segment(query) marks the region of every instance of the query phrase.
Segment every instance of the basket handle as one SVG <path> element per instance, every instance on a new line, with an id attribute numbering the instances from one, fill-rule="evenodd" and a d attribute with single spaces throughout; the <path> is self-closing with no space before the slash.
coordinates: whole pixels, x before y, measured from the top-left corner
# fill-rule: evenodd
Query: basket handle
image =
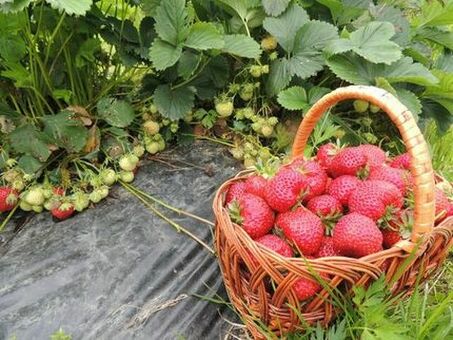
<path id="1" fill-rule="evenodd" d="M 417 241 L 422 234 L 430 232 L 433 228 L 435 216 L 435 206 L 434 193 L 435 183 L 430 154 L 426 142 L 409 109 L 402 104 L 390 93 L 382 89 L 371 86 L 348 86 L 339 88 L 324 96 L 312 106 L 304 116 L 296 134 L 292 149 L 292 158 L 300 156 L 304 150 L 308 139 L 317 122 L 325 112 L 340 101 L 355 99 L 365 100 L 379 107 L 386 112 L 398 129 L 411 159 L 411 171 L 414 181 L 414 194 L 415 198 L 414 215 L 414 223 L 411 238 L 413 242 Z"/>

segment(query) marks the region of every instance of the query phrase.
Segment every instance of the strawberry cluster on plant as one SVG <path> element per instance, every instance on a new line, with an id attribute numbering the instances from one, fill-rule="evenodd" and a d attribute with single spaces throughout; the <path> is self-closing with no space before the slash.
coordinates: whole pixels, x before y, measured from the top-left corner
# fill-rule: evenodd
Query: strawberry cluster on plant
<path id="1" fill-rule="evenodd" d="M 342 256 L 360 258 L 390 248 L 410 236 L 413 217 L 413 194 L 414 184 L 410 170 L 411 160 L 407 153 L 391 157 L 380 148 L 374 145 L 368 144 L 352 147 L 340 147 L 331 143 L 320 145 L 315 157 L 311 158 L 300 157 L 280 167 L 274 160 L 259 172 L 231 184 L 225 196 L 225 204 L 230 213 L 231 219 L 245 231 L 255 242 L 285 257 L 302 257 L 308 259 Z M 451 188 L 447 182 L 440 182 L 435 190 L 435 217 L 436 225 L 448 217 L 453 216 L 453 201 L 440 189 Z M 298 298 L 302 301 L 312 298 L 322 287 L 315 279 L 302 278 L 295 282 L 293 288 Z M 327 274 L 321 274 L 321 279 L 328 279 Z M 253 257 L 253 263 L 260 265 Z"/>

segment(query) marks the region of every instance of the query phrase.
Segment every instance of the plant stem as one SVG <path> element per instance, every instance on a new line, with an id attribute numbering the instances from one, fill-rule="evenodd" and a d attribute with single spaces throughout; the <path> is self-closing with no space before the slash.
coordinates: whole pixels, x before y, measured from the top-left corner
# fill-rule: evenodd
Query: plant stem
<path id="1" fill-rule="evenodd" d="M 120 181 L 124 188 L 136 197 L 146 206 L 158 216 L 175 228 L 177 232 L 181 232 L 185 234 L 197 242 L 213 255 L 215 254 L 212 248 L 199 238 L 195 235 L 186 229 L 163 214 L 158 210 L 154 206 L 132 190 L 126 186 L 124 182 Z"/>
<path id="2" fill-rule="evenodd" d="M 136 187 L 133 186 L 124 182 L 120 181 L 123 186 L 127 187 L 138 194 L 143 196 L 166 208 L 175 212 L 181 215 L 185 215 L 199 221 L 207 224 L 211 226 L 212 226 L 216 225 L 210 221 L 198 216 L 191 213 L 172 206 L 165 202 L 152 196 L 141 190 Z"/>
<path id="3" fill-rule="evenodd" d="M 9 213 L 5 219 L 0 225 L 0 232 L 2 232 L 6 225 L 14 214 L 17 209 L 19 206 L 19 204 L 16 204 L 16 205 Z"/>

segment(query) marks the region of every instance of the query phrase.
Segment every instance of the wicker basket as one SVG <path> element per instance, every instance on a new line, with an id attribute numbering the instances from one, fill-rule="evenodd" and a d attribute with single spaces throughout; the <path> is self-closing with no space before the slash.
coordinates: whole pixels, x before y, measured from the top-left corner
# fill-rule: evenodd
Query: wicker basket
<path id="1" fill-rule="evenodd" d="M 387 114 L 398 128 L 412 161 L 411 172 L 414 178 L 415 205 L 414 210 L 414 223 L 411 240 L 401 241 L 391 248 L 359 259 L 339 256 L 309 260 L 302 258 L 285 258 L 255 243 L 242 228 L 231 221 L 227 210 L 224 206 L 225 194 L 231 184 L 252 173 L 251 171 L 242 172 L 222 185 L 214 198 L 213 206 L 216 219 L 216 238 L 215 245 L 229 298 L 241 315 L 249 330 L 255 338 L 263 338 L 257 326 L 257 319 L 278 337 L 301 328 L 300 314 L 307 323 L 320 322 L 325 325 L 331 321 L 337 312 L 329 293 L 336 287 L 345 293 L 350 293 L 353 285 L 367 285 L 384 273 L 393 294 L 401 293 L 410 294 L 418 280 L 423 281 L 432 275 L 445 259 L 452 244 L 453 226 L 453 218 L 449 218 L 434 228 L 434 198 L 435 178 L 427 145 L 410 111 L 391 94 L 381 89 L 368 86 L 348 86 L 334 91 L 320 99 L 306 114 L 297 132 L 292 150 L 292 159 L 300 156 L 314 127 L 324 112 L 340 101 L 354 99 L 362 99 L 380 107 Z M 298 301 L 291 287 L 300 277 L 313 278 L 314 271 L 323 277 L 329 277 L 326 284 L 316 297 L 302 303 Z M 270 278 L 274 282 L 274 290 L 269 289 Z"/>

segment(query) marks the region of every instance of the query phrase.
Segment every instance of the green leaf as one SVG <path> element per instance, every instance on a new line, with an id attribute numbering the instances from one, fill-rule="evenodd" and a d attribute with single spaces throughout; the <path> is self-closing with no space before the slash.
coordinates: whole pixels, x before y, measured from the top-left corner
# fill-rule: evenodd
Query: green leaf
<path id="1" fill-rule="evenodd" d="M 377 77 L 384 77 L 391 83 L 397 83 L 406 82 L 424 86 L 434 84 L 439 80 L 425 67 L 419 63 L 414 63 L 412 59 L 408 57 L 404 57 L 395 62 L 390 65 L 369 63 L 361 57 L 349 54 L 343 55 L 337 55 L 332 57 L 327 60 L 328 67 L 340 78 L 354 84 L 360 84 L 373 85 Z"/>
<path id="2" fill-rule="evenodd" d="M 50 142 L 60 147 L 65 149 L 69 152 L 78 152 L 82 150 L 86 143 L 88 138 L 88 130 L 84 127 L 82 123 L 72 112 L 67 111 L 63 111 L 55 115 L 47 115 L 43 117 L 44 128 L 44 132 L 49 139 Z"/>
<path id="3" fill-rule="evenodd" d="M 442 31 L 437 28 L 433 27 L 426 27 L 418 30 L 417 29 L 416 35 L 417 33 L 417 38 L 425 39 L 430 41 L 441 45 L 446 47 L 451 50 L 453 50 L 453 32 Z"/>
<path id="4" fill-rule="evenodd" d="M 156 70 L 161 71 L 166 69 L 174 65 L 179 59 L 181 55 L 182 51 L 182 47 L 178 46 L 176 47 L 166 42 L 159 39 L 155 39 L 150 49 L 149 57 L 153 64 L 153 66 Z"/>
<path id="5" fill-rule="evenodd" d="M 294 42 L 297 31 L 305 24 L 309 21 L 308 13 L 300 6 L 293 4 L 292 3 L 283 14 L 278 17 L 267 17 L 263 22 L 263 28 L 276 38 L 278 42 L 286 52 L 291 53 L 294 47 Z"/>
<path id="6" fill-rule="evenodd" d="M 444 107 L 453 114 L 453 73 L 449 73 L 438 70 L 432 71 L 439 80 L 439 83 L 431 86 L 427 87 L 423 95 L 424 98 L 429 98 L 434 101 L 435 101 Z"/>
<path id="7" fill-rule="evenodd" d="M 267 14 L 271 16 L 277 16 L 281 14 L 288 6 L 290 2 L 290 0 L 263 0 L 262 3 L 266 13 Z"/>
<path id="8" fill-rule="evenodd" d="M 404 14 L 400 9 L 390 6 L 386 4 L 382 4 L 377 6 L 371 4 L 369 10 L 370 14 L 374 19 L 376 21 L 385 22 L 389 22 L 393 24 L 395 32 L 395 34 L 392 40 L 402 47 L 404 47 L 408 45 L 411 39 L 410 34 L 411 32 L 410 25 Z"/>
<path id="9" fill-rule="evenodd" d="M 37 159 L 30 155 L 24 155 L 19 158 L 18 162 L 18 166 L 27 174 L 34 174 L 38 172 L 41 168 L 43 165 L 43 163 L 39 162 Z"/>
<path id="10" fill-rule="evenodd" d="M 270 66 L 270 72 L 266 86 L 266 89 L 269 95 L 272 96 L 276 95 L 278 93 L 289 84 L 292 78 L 290 61 L 288 59 L 282 58 L 283 59 L 278 59 L 272 62 Z"/>
<path id="11" fill-rule="evenodd" d="M 161 2 L 161 0 L 141 0 L 140 3 L 141 8 L 144 13 L 148 16 L 150 17 L 154 17 L 156 13 L 156 11 L 159 6 Z"/>
<path id="12" fill-rule="evenodd" d="M 28 87 L 32 86 L 32 80 L 30 72 L 20 63 L 14 62 L 9 62 L 5 60 L 2 64 L 3 68 L 4 66 L 6 70 L 0 71 L 0 75 L 6 78 L 8 78 L 14 81 L 15 86 L 19 88 L 24 87 Z"/>
<path id="13" fill-rule="evenodd" d="M 418 120 L 418 115 L 421 113 L 422 109 L 421 103 L 419 99 L 416 94 L 411 91 L 408 90 L 395 87 L 396 93 L 396 95 L 401 102 L 403 104 L 409 109 L 414 116 L 415 119 Z"/>
<path id="14" fill-rule="evenodd" d="M 164 41 L 176 46 L 183 42 L 186 38 L 188 33 L 188 14 L 185 5 L 185 0 L 166 0 L 161 2 L 160 6 L 156 8 L 155 21 L 155 29 L 159 37 Z"/>
<path id="15" fill-rule="evenodd" d="M 165 117 L 174 120 L 184 118 L 187 113 L 193 108 L 194 104 L 194 94 L 192 90 L 188 87 L 180 87 L 176 89 L 171 89 L 169 85 L 165 84 L 166 85 L 159 85 L 156 89 L 154 93 L 154 101 L 160 113 Z"/>
<path id="16" fill-rule="evenodd" d="M 425 98 L 422 100 L 423 112 L 424 116 L 433 118 L 436 122 L 438 128 L 441 133 L 445 133 L 446 131 L 450 129 L 453 123 L 453 117 L 452 113 L 443 106 L 435 101 L 429 98 Z"/>
<path id="17" fill-rule="evenodd" d="M 260 56 L 261 52 L 260 45 L 252 38 L 248 36 L 239 34 L 235 34 L 233 35 L 225 35 L 224 38 L 225 44 L 223 48 L 223 52 L 235 55 L 241 57 L 256 59 Z"/>
<path id="18" fill-rule="evenodd" d="M 443 2 L 433 1 L 424 1 L 422 7 L 421 5 L 421 10 L 418 14 L 413 16 L 412 21 L 412 26 L 416 27 L 429 26 L 438 26 L 449 25 L 453 24 L 453 2 L 449 1 L 443 6 Z"/>
<path id="19" fill-rule="evenodd" d="M 304 110 L 309 106 L 308 101 L 307 94 L 304 88 L 299 86 L 294 86 L 286 89 L 282 91 L 278 94 L 277 100 L 280 105 L 289 110 Z"/>
<path id="20" fill-rule="evenodd" d="M 113 126 L 122 128 L 130 125 L 135 118 L 135 114 L 133 109 L 131 105 L 126 101 L 109 97 L 106 97 L 99 100 L 97 104 L 97 109 L 99 117 L 104 120 L 108 123 Z"/>
<path id="21" fill-rule="evenodd" d="M 63 11 L 70 15 L 74 14 L 78 16 L 83 15 L 89 10 L 91 6 L 93 1 L 91 0 L 46 0 L 46 2 L 50 4 L 55 9 Z"/>
<path id="22" fill-rule="evenodd" d="M 188 51 L 184 51 L 181 56 L 178 63 L 177 68 L 178 75 L 184 78 L 184 79 L 188 79 L 196 70 L 197 69 L 201 59 L 201 55 L 193 53 L 194 52 Z"/>
<path id="23" fill-rule="evenodd" d="M 213 23 L 197 22 L 191 26 L 187 39 L 184 44 L 188 47 L 195 49 L 201 50 L 214 49 L 220 49 L 225 45 L 223 38 L 221 34 Z"/>
<path id="24" fill-rule="evenodd" d="M 101 41 L 95 38 L 91 38 L 84 41 L 80 46 L 75 57 L 75 61 L 76 67 L 80 68 L 87 65 L 94 63 L 96 59 L 94 54 L 101 49 Z"/>
<path id="25" fill-rule="evenodd" d="M 7 35 L 3 35 L 5 36 L 0 35 L 0 56 L 7 61 L 14 62 L 18 62 L 26 55 L 27 49 L 26 44 L 20 36 Z"/>
<path id="26" fill-rule="evenodd" d="M 291 77 L 295 75 L 301 78 L 301 79 L 305 79 L 316 74 L 318 71 L 322 70 L 325 60 L 320 52 L 312 51 L 314 52 L 307 52 L 300 54 L 294 56 L 288 60 L 290 69 L 290 73 Z"/>
<path id="27" fill-rule="evenodd" d="M 208 64 L 203 70 L 201 74 L 194 79 L 190 84 L 190 86 L 194 86 L 196 90 L 196 96 L 201 99 L 204 100 L 212 99 L 216 94 L 218 90 L 226 86 L 229 79 L 230 73 L 230 66 L 227 60 L 224 56 L 220 55 L 211 59 Z"/>
<path id="28" fill-rule="evenodd" d="M 52 91 L 52 93 L 53 97 L 57 99 L 62 99 L 65 103 L 70 104 L 70 101 L 73 94 L 72 91 L 65 89 L 56 89 Z"/>
<path id="29" fill-rule="evenodd" d="M 256 7 L 257 7 L 261 4 L 259 0 L 218 0 L 218 2 L 222 3 L 230 8 L 243 20 L 245 20 L 250 9 Z"/>
<path id="30" fill-rule="evenodd" d="M 390 64 L 400 58 L 402 54 L 399 45 L 390 40 L 395 32 L 392 24 L 387 22 L 371 22 L 365 26 L 358 29 L 350 34 L 349 41 L 342 40 L 334 42 L 335 43 L 327 48 L 328 52 L 334 54 L 342 53 L 351 50 L 368 60 L 374 63 L 381 63 Z"/>
<path id="31" fill-rule="evenodd" d="M 452 73 L 453 73 L 453 54 L 449 53 L 451 54 L 445 54 L 441 56 L 436 60 L 435 67 L 440 70 L 445 72 Z"/>
<path id="32" fill-rule="evenodd" d="M 42 132 L 38 131 L 36 127 L 31 124 L 25 124 L 15 129 L 9 136 L 12 149 L 19 153 L 29 154 L 38 159 L 39 161 L 44 162 L 47 160 L 51 153 L 46 143 L 45 142 L 45 138 Z"/>
<path id="33" fill-rule="evenodd" d="M 31 0 L 12 0 L 14 1 L 6 2 L 0 4 L 0 12 L 9 13 L 15 13 L 21 11 L 28 6 L 31 2 Z"/>

